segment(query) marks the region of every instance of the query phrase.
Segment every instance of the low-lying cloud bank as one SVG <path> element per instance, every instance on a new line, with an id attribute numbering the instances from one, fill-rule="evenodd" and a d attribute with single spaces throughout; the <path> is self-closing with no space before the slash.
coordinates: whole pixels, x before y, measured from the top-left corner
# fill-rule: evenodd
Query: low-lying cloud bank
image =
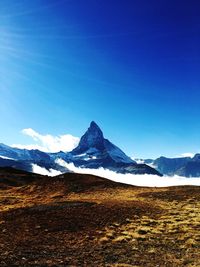
<path id="1" fill-rule="evenodd" d="M 194 177 L 189 178 L 177 176 L 169 177 L 171 176 L 165 176 L 161 177 L 154 175 L 150 175 L 146 174 L 142 175 L 124 174 L 117 173 L 107 169 L 102 168 L 96 169 L 83 168 L 77 167 L 72 163 L 67 163 L 63 160 L 62 159 L 58 159 L 57 158 L 56 163 L 63 167 L 67 168 L 69 171 L 77 173 L 90 174 L 98 176 L 109 179 L 114 181 L 132 185 L 140 186 L 155 187 L 163 187 L 183 185 L 193 185 L 200 186 L 200 178 L 192 178 Z M 33 172 L 36 173 L 44 175 L 55 176 L 61 174 L 61 172 L 53 169 L 48 170 L 35 164 L 32 164 L 33 168 Z"/>
<path id="2" fill-rule="evenodd" d="M 62 174 L 61 172 L 53 169 L 47 170 L 46 168 L 40 167 L 40 166 L 36 164 L 32 164 L 32 169 L 33 173 L 41 174 L 41 175 L 56 176 Z"/>
<path id="3" fill-rule="evenodd" d="M 146 174 L 142 175 L 124 174 L 117 173 L 107 169 L 102 168 L 96 169 L 81 168 L 75 167 L 73 163 L 67 163 L 63 160 L 59 158 L 56 162 L 56 163 L 74 172 L 79 173 L 91 174 L 110 179 L 111 180 L 118 182 L 134 185 L 140 186 L 159 187 L 171 186 L 180 185 L 200 185 L 200 178 L 189 178 L 177 176 L 170 177 L 168 176 L 161 177 L 154 175 L 150 175 Z"/>
<path id="4" fill-rule="evenodd" d="M 30 128 L 22 129 L 22 133 L 30 137 L 34 140 L 34 144 L 27 145 L 17 144 L 13 144 L 12 147 L 16 147 L 22 149 L 39 149 L 40 151 L 47 152 L 57 152 L 62 151 L 67 152 L 72 150 L 77 146 L 80 139 L 69 134 L 54 136 L 49 134 L 43 135 Z"/>

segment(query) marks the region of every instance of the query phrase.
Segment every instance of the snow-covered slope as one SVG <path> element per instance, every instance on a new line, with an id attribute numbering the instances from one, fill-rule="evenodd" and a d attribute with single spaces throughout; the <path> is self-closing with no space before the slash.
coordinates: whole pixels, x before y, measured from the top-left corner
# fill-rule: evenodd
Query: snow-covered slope
<path id="1" fill-rule="evenodd" d="M 163 156 L 153 160 L 144 160 L 145 163 L 155 168 L 160 172 L 165 175 L 171 176 L 176 175 L 187 177 L 200 177 L 200 154 L 196 154 L 193 158 L 189 157 L 168 158 Z"/>
<path id="2" fill-rule="evenodd" d="M 105 139 L 101 130 L 97 124 L 93 121 L 92 121 L 89 128 L 88 129 L 84 135 L 82 136 L 78 146 L 70 153 L 76 157 L 78 157 L 77 156 L 88 159 L 88 158 L 93 159 L 98 159 L 102 157 L 109 156 L 113 161 L 117 162 L 130 163 L 134 163 L 134 161 L 129 157 L 121 150 L 116 146 L 112 144 L 109 140 Z"/>
<path id="3" fill-rule="evenodd" d="M 160 175 L 157 171 L 150 167 L 144 164 L 138 164 L 124 153 L 123 151 L 109 141 L 109 140 L 105 139 L 103 133 L 97 124 L 93 120 L 88 129 L 83 136 L 82 136 L 78 145 L 75 149 L 68 153 L 64 153 L 60 152 L 49 155 L 56 160 L 57 158 L 61 158 L 68 163 L 74 163 L 75 167 L 88 168 L 92 168 L 96 169 L 101 167 L 109 169 L 118 172 L 123 173 L 144 174 L 144 173 Z"/>
<path id="4" fill-rule="evenodd" d="M 4 144 L 0 144 L 0 156 L 5 158 L 6 157 L 11 159 L 20 160 L 31 160 L 36 161 L 41 160 L 46 161 L 50 160 L 50 158 L 48 154 L 44 152 L 37 150 L 31 150 L 15 148 L 8 146 Z"/>
<path id="5" fill-rule="evenodd" d="M 153 168 L 144 164 L 138 164 L 124 153 L 123 151 L 113 144 L 107 139 L 105 139 L 103 133 L 97 124 L 93 120 L 88 129 L 83 136 L 82 136 L 78 145 L 75 149 L 70 152 L 66 153 L 61 151 L 57 153 L 48 153 L 42 152 L 38 150 L 31 150 L 14 148 L 7 146 L 3 144 L 0 144 L 0 155 L 2 164 L 6 163 L 10 166 L 16 165 L 19 166 L 24 166 L 23 169 L 30 168 L 30 164 L 35 164 L 41 167 L 49 169 L 53 169 L 64 172 L 68 171 L 67 169 L 63 169 L 63 166 L 59 166 L 56 162 L 58 159 L 62 159 L 69 163 L 74 163 L 75 167 L 88 168 L 92 168 L 96 169 L 102 167 L 117 172 L 121 173 L 144 174 L 151 174 L 160 175 L 160 173 Z M 8 158 L 13 160 L 8 162 Z M 13 162 L 14 160 L 20 163 Z M 7 159 L 6 161 L 5 156 Z"/>

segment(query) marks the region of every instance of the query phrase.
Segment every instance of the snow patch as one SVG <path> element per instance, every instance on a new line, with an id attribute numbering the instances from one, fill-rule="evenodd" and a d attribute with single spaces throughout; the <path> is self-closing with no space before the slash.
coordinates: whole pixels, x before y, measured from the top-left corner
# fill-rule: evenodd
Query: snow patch
<path id="1" fill-rule="evenodd" d="M 75 157 L 83 157 L 87 154 L 85 153 L 77 155 L 73 156 Z"/>
<path id="2" fill-rule="evenodd" d="M 73 157 L 77 158 L 81 158 L 83 160 L 88 161 L 92 159 L 97 159 L 97 157 L 92 155 L 88 155 L 88 153 L 84 153 L 82 154 L 76 155 Z"/>
<path id="3" fill-rule="evenodd" d="M 140 159 L 130 158 L 132 159 L 138 164 L 144 164 L 145 163 L 144 160 Z"/>
<path id="4" fill-rule="evenodd" d="M 5 159 L 11 160 L 15 160 L 16 162 L 16 159 L 4 156 L 1 156 L 0 154 L 0 158 Z"/>

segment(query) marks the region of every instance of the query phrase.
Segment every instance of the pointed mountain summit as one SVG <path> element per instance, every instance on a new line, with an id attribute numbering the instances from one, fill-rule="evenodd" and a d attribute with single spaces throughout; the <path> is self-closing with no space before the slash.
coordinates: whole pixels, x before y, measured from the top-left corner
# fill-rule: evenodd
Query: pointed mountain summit
<path id="1" fill-rule="evenodd" d="M 33 167 L 36 165 L 49 170 L 54 169 L 63 172 L 68 172 L 67 167 L 60 166 L 56 161 L 58 159 L 62 159 L 68 163 L 73 163 L 76 167 L 83 168 L 89 168 L 96 169 L 103 168 L 111 170 L 115 172 L 121 173 L 142 174 L 150 174 L 161 175 L 158 171 L 145 164 L 138 164 L 125 154 L 123 151 L 113 144 L 107 139 L 105 139 L 102 131 L 98 125 L 92 120 L 89 127 L 83 136 L 82 136 L 78 145 L 75 149 L 70 152 L 66 153 L 65 152 L 49 153 L 42 152 L 38 150 L 31 150 L 15 148 L 10 147 L 0 143 L 0 166 L 4 167 L 8 166 L 30 171 L 34 171 Z"/>
<path id="2" fill-rule="evenodd" d="M 72 152 L 72 154 L 77 155 L 85 152 L 91 148 L 95 148 L 99 150 L 105 149 L 104 148 L 104 139 L 103 134 L 101 130 L 97 124 L 93 121 L 90 124 L 90 126 L 84 135 L 82 136 L 78 145 Z"/>
<path id="3" fill-rule="evenodd" d="M 92 120 L 89 127 L 83 136 L 82 136 L 78 145 L 75 149 L 68 153 L 62 158 L 69 163 L 73 162 L 75 166 L 83 168 L 90 168 L 97 169 L 102 167 L 113 171 L 121 173 L 144 174 L 143 173 L 160 175 L 160 173 L 154 169 L 150 167 L 145 164 L 138 164 L 129 157 L 119 148 L 113 144 L 107 139 L 105 139 L 102 131 L 98 125 Z"/>
<path id="4" fill-rule="evenodd" d="M 93 121 L 92 121 L 89 128 L 88 129 L 84 135 L 82 136 L 78 145 L 71 153 L 74 155 L 78 156 L 79 155 L 84 156 L 95 159 L 104 158 L 108 161 L 108 158 L 116 162 L 133 163 L 134 161 L 130 158 L 121 150 L 116 146 L 113 144 L 108 140 L 104 138 L 103 133 L 98 125 Z"/>

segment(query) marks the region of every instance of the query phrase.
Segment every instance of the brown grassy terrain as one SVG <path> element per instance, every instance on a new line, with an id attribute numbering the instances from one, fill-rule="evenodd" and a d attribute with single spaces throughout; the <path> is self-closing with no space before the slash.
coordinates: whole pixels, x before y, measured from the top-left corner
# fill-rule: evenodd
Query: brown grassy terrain
<path id="1" fill-rule="evenodd" d="M 13 173 L 12 169 L 0 170 L 0 266 L 143 266 L 147 267 L 166 266 L 200 266 L 200 188 L 192 186 L 164 188 L 147 188 L 137 187 L 120 184 L 101 178 L 90 175 L 68 174 L 53 178 L 31 175 L 27 173 Z"/>

